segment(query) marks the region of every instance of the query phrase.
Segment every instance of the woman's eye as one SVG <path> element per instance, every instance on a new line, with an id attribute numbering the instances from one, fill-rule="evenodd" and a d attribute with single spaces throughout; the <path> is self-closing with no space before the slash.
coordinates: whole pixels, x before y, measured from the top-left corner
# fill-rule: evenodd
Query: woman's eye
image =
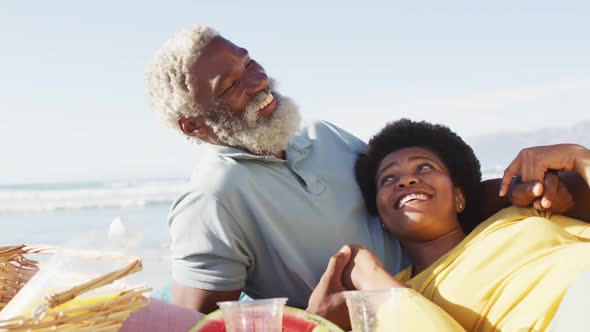
<path id="1" fill-rule="evenodd" d="M 246 68 L 247 67 L 248 68 L 252 67 L 253 63 L 254 65 L 254 60 L 250 60 L 247 64 Z"/>
<path id="2" fill-rule="evenodd" d="M 392 183 L 396 181 L 396 177 L 392 175 L 388 176 L 386 176 L 382 178 L 380 183 L 382 187 L 383 186 L 387 184 Z"/>
<path id="3" fill-rule="evenodd" d="M 427 164 L 422 164 L 417 167 L 417 171 L 420 172 L 432 170 L 434 168 L 431 165 Z"/>

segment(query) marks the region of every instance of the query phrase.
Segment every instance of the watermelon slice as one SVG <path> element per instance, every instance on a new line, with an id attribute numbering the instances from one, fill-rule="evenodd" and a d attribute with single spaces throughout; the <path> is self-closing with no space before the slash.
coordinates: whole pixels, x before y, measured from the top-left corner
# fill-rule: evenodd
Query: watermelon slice
<path id="1" fill-rule="evenodd" d="M 283 332 L 344 332 L 342 329 L 328 320 L 321 317 L 296 308 L 285 306 L 283 316 Z M 188 332 L 224 332 L 226 331 L 222 313 L 221 310 L 217 310 L 203 318 L 194 326 Z"/>

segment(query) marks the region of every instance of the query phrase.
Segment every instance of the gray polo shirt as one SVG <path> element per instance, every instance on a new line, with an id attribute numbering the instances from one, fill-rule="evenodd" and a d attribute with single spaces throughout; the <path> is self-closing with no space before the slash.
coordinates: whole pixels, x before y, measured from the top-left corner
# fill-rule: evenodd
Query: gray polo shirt
<path id="1" fill-rule="evenodd" d="M 169 218 L 172 239 L 173 277 L 177 283 L 201 289 L 221 291 L 241 289 L 252 298 L 289 297 L 289 305 L 305 308 L 312 291 L 326 268 L 329 258 L 345 244 L 354 243 L 366 246 L 376 254 L 391 273 L 396 273 L 406 265 L 402 260 L 400 245 L 389 233 L 383 231 L 379 220 L 367 214 L 361 194 L 355 182 L 353 169 L 357 154 L 364 145 L 362 141 L 343 130 L 326 122 L 315 122 L 305 128 L 291 140 L 286 151 L 286 161 L 270 156 L 256 156 L 235 148 L 212 146 L 199 160 L 192 175 L 189 189 L 178 197 L 173 204 Z"/>

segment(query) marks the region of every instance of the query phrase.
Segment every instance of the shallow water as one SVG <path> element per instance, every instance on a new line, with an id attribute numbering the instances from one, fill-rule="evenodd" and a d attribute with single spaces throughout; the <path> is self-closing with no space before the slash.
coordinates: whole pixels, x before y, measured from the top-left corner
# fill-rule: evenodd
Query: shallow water
<path id="1" fill-rule="evenodd" d="M 158 288 L 165 284 L 170 278 L 169 244 L 170 244 L 167 221 L 167 215 L 170 202 L 142 207 L 132 207 L 122 208 L 116 207 L 98 208 L 69 209 L 35 212 L 36 211 L 0 213 L 0 246 L 23 244 L 29 245 L 48 244 L 60 246 L 81 239 L 89 238 L 94 233 L 107 233 L 110 224 L 114 219 L 119 217 L 128 225 L 142 234 L 142 240 L 137 248 L 131 249 L 129 253 L 141 257 L 144 266 L 144 270 L 128 279 L 136 283 L 144 283 L 154 288 Z"/>

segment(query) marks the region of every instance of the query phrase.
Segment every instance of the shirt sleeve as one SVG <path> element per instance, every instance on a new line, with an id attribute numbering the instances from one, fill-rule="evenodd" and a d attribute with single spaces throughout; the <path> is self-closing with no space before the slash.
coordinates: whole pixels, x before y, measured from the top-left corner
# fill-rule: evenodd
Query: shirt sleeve
<path id="1" fill-rule="evenodd" d="M 213 196 L 199 193 L 188 193 L 178 199 L 171 209 L 169 220 L 172 243 L 171 247 L 172 257 L 172 274 L 175 281 L 184 285 L 201 289 L 217 291 L 227 291 L 240 289 L 244 287 L 248 269 L 252 261 L 251 254 L 246 245 L 245 237 L 238 222 L 226 208 Z"/>
<path id="2" fill-rule="evenodd" d="M 366 145 L 366 143 L 354 135 L 347 131 L 329 122 L 325 121 L 319 122 L 324 126 L 329 128 L 340 137 L 341 140 L 345 142 L 350 149 L 355 153 L 359 153 Z"/>

